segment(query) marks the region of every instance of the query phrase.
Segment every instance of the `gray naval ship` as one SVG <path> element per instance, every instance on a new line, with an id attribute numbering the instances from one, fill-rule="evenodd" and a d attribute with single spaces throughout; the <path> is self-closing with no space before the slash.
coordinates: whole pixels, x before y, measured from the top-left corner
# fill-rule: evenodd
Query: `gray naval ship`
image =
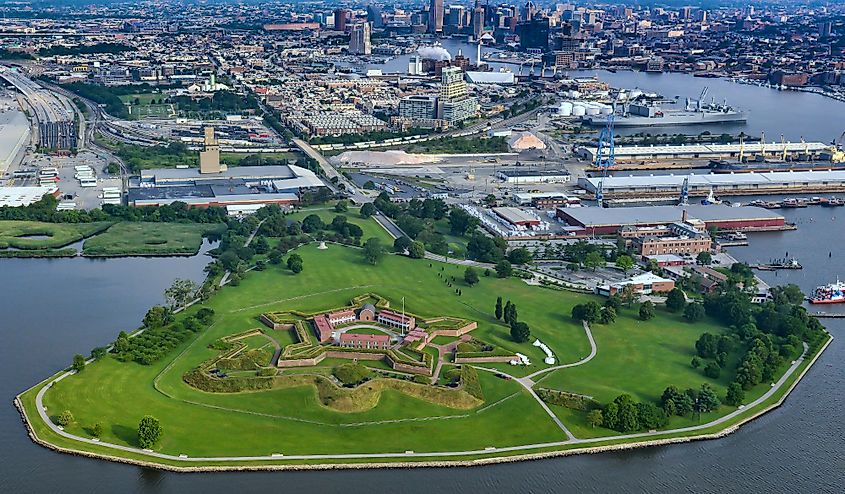
<path id="1" fill-rule="evenodd" d="M 706 93 L 706 88 L 697 101 L 686 97 L 684 109 L 664 109 L 657 103 L 650 101 L 641 101 L 626 103 L 619 112 L 614 113 L 614 127 L 648 127 L 694 125 L 728 123 L 744 123 L 747 119 L 747 112 L 736 109 L 730 106 L 726 102 L 719 104 L 713 101 L 707 104 L 704 100 Z M 589 125 L 598 127 L 606 125 L 609 115 L 588 115 L 583 118 L 583 122 Z"/>

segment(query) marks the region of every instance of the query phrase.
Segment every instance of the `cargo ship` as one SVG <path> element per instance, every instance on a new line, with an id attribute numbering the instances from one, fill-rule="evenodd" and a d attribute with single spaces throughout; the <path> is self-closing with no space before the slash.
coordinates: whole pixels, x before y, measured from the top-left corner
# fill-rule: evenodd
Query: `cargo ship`
<path id="1" fill-rule="evenodd" d="M 706 87 L 697 101 L 687 98 L 684 109 L 680 110 L 662 108 L 659 104 L 650 101 L 625 103 L 621 112 L 613 115 L 615 127 L 636 127 L 677 126 L 733 123 L 745 123 L 747 119 L 747 113 L 725 104 L 718 104 L 714 102 L 705 103 L 704 99 L 707 92 Z M 592 126 L 606 126 L 609 117 L 606 113 L 599 115 L 587 115 L 583 117 L 583 122 Z"/>
<path id="2" fill-rule="evenodd" d="M 815 304 L 845 303 L 845 283 L 841 282 L 837 279 L 836 283 L 832 283 L 827 285 L 817 287 L 809 299 L 809 303 Z"/>
<path id="3" fill-rule="evenodd" d="M 761 161 L 753 161 L 744 163 L 724 160 L 711 160 L 709 165 L 712 173 L 738 173 L 792 171 L 816 171 L 839 170 L 845 170 L 845 163 L 819 162 L 789 162 L 779 161 L 775 162 Z"/>

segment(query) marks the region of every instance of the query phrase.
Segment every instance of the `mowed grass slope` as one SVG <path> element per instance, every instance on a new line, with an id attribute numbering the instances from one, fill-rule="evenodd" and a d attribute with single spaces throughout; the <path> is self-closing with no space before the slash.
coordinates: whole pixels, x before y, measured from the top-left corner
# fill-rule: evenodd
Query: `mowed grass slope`
<path id="1" fill-rule="evenodd" d="M 33 221 L 22 221 L 10 220 L 8 221 L 0 221 L 0 249 L 12 248 L 26 250 L 34 250 L 58 248 L 65 246 L 101 232 L 111 226 L 112 222 L 76 223 L 49 223 Z"/>
<path id="2" fill-rule="evenodd" d="M 104 233 L 86 241 L 83 246 L 83 255 L 90 256 L 160 255 L 192 255 L 197 253 L 201 247 L 203 235 L 224 232 L 226 227 L 222 224 L 131 222 L 122 222 L 111 227 Z"/>

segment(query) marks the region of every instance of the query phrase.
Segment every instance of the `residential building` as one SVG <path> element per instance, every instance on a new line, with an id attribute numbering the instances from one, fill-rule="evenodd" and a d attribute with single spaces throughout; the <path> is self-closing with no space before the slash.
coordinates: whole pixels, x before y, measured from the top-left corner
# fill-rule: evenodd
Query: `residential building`
<path id="1" fill-rule="evenodd" d="M 415 328 L 415 317 L 405 315 L 389 310 L 380 310 L 377 316 L 377 322 L 392 327 L 400 329 L 405 331 L 409 331 Z"/>

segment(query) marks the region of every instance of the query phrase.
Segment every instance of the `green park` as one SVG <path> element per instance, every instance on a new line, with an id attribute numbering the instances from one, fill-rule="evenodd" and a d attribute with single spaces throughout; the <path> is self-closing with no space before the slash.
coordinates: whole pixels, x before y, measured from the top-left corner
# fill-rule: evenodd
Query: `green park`
<path id="1" fill-rule="evenodd" d="M 331 227 L 336 211 L 321 209 L 285 215 L 268 214 L 254 224 L 264 244 L 243 261 L 223 253 L 213 263 L 203 287 L 178 282 L 165 293 L 168 305 L 151 308 L 140 328 L 115 328 L 116 340 L 21 394 L 17 401 L 36 440 L 55 449 L 175 469 L 272 468 L 342 464 L 443 464 L 559 454 L 719 436 L 779 404 L 829 341 L 821 326 L 789 304 L 791 330 L 769 332 L 768 308 L 751 308 L 730 287 L 716 300 L 703 302 L 708 312 L 687 309 L 698 302 L 655 303 L 625 294 L 608 299 L 498 274 L 481 263 L 445 262 L 388 250 L 393 240 L 375 220 L 351 209 L 340 214 L 345 220 Z M 112 229 L 126 242 L 145 228 L 120 222 L 103 233 L 105 244 Z M 159 238 L 178 243 L 168 231 L 153 230 L 132 244 Z M 746 310 L 744 326 L 729 320 Z M 249 244 L 253 237 L 237 236 L 232 241 Z M 329 228 L 356 236 L 351 242 Z M 718 307 L 740 306 L 729 314 Z"/>

